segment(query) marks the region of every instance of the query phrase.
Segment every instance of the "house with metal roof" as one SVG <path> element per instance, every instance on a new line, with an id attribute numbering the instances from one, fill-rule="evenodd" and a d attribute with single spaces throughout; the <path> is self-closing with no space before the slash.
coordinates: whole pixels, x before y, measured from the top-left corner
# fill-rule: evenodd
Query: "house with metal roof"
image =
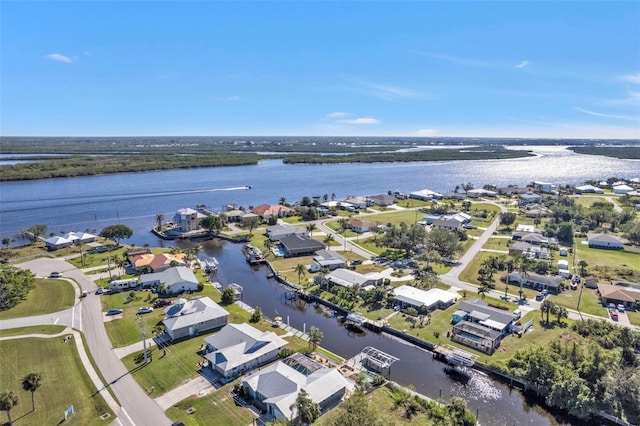
<path id="1" fill-rule="evenodd" d="M 47 249 L 51 251 L 71 246 L 74 243 L 71 240 L 61 236 L 53 236 L 44 240 Z"/>
<path id="2" fill-rule="evenodd" d="M 596 248 L 619 249 L 623 249 L 624 241 L 620 238 L 614 235 L 608 234 L 588 234 L 587 239 L 589 248 Z"/>
<path id="3" fill-rule="evenodd" d="M 513 324 L 518 318 L 516 315 L 510 312 L 491 307 L 485 302 L 479 299 L 474 299 L 460 302 L 457 311 L 452 314 L 451 322 L 455 324 L 452 337 L 452 340 L 474 348 L 489 354 L 493 353 L 499 345 L 502 338 L 510 332 Z"/>
<path id="4" fill-rule="evenodd" d="M 371 285 L 376 286 L 382 284 L 383 280 L 383 276 L 379 273 L 371 273 L 364 275 L 352 270 L 342 268 L 338 268 L 327 275 L 327 278 L 331 284 L 338 285 L 345 287 L 351 287 L 356 285 L 362 288 Z"/>
<path id="5" fill-rule="evenodd" d="M 401 308 L 412 307 L 420 311 L 431 311 L 437 308 L 441 309 L 445 309 L 453 304 L 459 296 L 457 293 L 452 292 L 436 288 L 433 288 L 427 291 L 423 290 L 407 285 L 403 285 L 396 288 L 392 291 L 394 300 L 394 304 L 400 306 Z"/>
<path id="6" fill-rule="evenodd" d="M 410 198 L 415 199 L 426 201 L 429 201 L 433 199 L 438 199 L 442 198 L 442 194 L 427 189 L 423 189 L 423 190 L 411 192 L 409 195 Z"/>
<path id="7" fill-rule="evenodd" d="M 325 245 L 321 242 L 303 235 L 289 235 L 280 239 L 280 245 L 284 252 L 284 257 L 290 257 L 313 254 L 317 251 L 325 248 Z"/>
<path id="8" fill-rule="evenodd" d="M 247 324 L 227 324 L 217 333 L 204 339 L 207 346 L 205 358 L 209 361 L 209 366 L 225 378 L 232 378 L 272 361 L 276 359 L 280 351 L 287 345 L 287 341 L 270 331 L 263 332 Z"/>
<path id="9" fill-rule="evenodd" d="M 165 327 L 166 333 L 170 336 L 171 340 L 194 336 L 226 325 L 229 313 L 207 296 L 198 299 L 188 300 L 182 298 L 175 300 L 173 304 L 165 309 L 166 318 L 162 322 Z"/>
<path id="10" fill-rule="evenodd" d="M 628 287 L 620 285 L 611 285 L 602 283 L 598 283 L 597 286 L 600 296 L 602 304 L 606 306 L 609 303 L 622 304 L 627 308 L 633 308 L 640 304 L 640 289 L 632 287 Z"/>
<path id="11" fill-rule="evenodd" d="M 268 238 L 272 241 L 279 241 L 283 238 L 292 235 L 305 235 L 307 231 L 301 228 L 288 225 L 282 225 L 278 224 L 271 226 L 267 227 L 265 232 Z"/>
<path id="12" fill-rule="evenodd" d="M 180 266 L 176 267 L 172 267 L 161 272 L 146 274 L 142 274 L 140 277 L 140 284 L 144 287 L 160 287 L 165 294 L 177 294 L 188 291 L 196 291 L 198 288 L 198 280 L 194 275 L 193 271 L 184 266 Z"/>
<path id="13" fill-rule="evenodd" d="M 317 272 L 324 268 L 331 270 L 342 268 L 346 267 L 346 259 L 337 252 L 329 250 L 318 250 L 309 268 L 310 272 Z"/>
<path id="14" fill-rule="evenodd" d="M 319 405 L 321 413 L 339 404 L 350 384 L 336 368 L 330 368 L 301 354 L 297 353 L 285 359 L 253 373 L 241 381 L 245 393 L 252 398 L 255 406 L 274 418 L 283 417 L 290 420 L 297 418 L 297 413 L 294 408 L 296 399 L 301 391 L 305 392 L 311 401 Z"/>
<path id="15" fill-rule="evenodd" d="M 562 277 L 557 275 L 551 276 L 543 275 L 531 272 L 523 273 L 514 271 L 508 274 L 506 280 L 508 284 L 513 284 L 520 285 L 538 290 L 546 290 L 552 293 L 559 294 L 562 281 Z"/>

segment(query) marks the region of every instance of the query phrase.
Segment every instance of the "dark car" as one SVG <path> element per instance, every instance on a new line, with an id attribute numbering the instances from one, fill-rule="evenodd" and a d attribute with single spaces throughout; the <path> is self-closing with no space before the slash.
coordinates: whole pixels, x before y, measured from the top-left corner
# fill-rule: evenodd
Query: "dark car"
<path id="1" fill-rule="evenodd" d="M 50 273 L 50 278 L 58 278 L 62 277 L 62 273 L 60 272 L 55 271 Z"/>
<path id="2" fill-rule="evenodd" d="M 121 309 L 111 309 L 107 311 L 106 315 L 110 316 L 114 315 L 118 315 L 123 313 L 123 310 Z"/>
<path id="3" fill-rule="evenodd" d="M 172 301 L 169 299 L 158 299 L 152 304 L 153 308 L 158 308 L 170 305 L 172 304 Z"/>

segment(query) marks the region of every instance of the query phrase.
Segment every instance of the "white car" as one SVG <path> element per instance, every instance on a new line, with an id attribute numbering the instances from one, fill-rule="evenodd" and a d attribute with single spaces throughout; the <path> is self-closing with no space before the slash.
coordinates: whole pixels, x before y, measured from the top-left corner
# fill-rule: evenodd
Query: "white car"
<path id="1" fill-rule="evenodd" d="M 623 304 L 618 304 L 617 307 L 618 311 L 621 312 L 625 312 L 625 308 Z"/>
<path id="2" fill-rule="evenodd" d="M 154 309 L 151 307 L 142 307 L 138 309 L 138 314 L 144 314 L 153 312 Z"/>

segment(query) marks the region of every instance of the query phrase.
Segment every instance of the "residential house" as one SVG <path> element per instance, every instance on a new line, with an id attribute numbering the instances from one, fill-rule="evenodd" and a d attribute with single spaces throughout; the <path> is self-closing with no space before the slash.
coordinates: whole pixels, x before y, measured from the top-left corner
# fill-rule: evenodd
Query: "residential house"
<path id="1" fill-rule="evenodd" d="M 356 196 L 358 197 L 350 197 L 344 200 L 344 202 L 350 205 L 354 208 L 359 209 L 363 209 L 368 207 L 372 205 L 373 203 L 369 198 L 361 196 Z"/>
<path id="2" fill-rule="evenodd" d="M 587 276 L 589 277 L 584 277 L 584 287 L 592 289 L 594 289 L 598 288 L 598 280 L 596 277 L 592 276 Z"/>
<path id="3" fill-rule="evenodd" d="M 305 235 L 307 230 L 289 225 L 283 225 L 277 224 L 266 228 L 266 234 L 268 238 L 272 241 L 279 241 L 283 238 L 292 235 Z"/>
<path id="4" fill-rule="evenodd" d="M 520 254 L 529 259 L 550 259 L 551 255 L 549 248 L 535 245 L 525 242 L 521 241 L 517 241 L 509 247 L 509 255 Z"/>
<path id="5" fill-rule="evenodd" d="M 201 219 L 205 218 L 207 216 L 195 210 L 190 208 L 184 208 L 177 211 L 173 218 L 173 222 L 175 223 L 175 229 L 183 233 L 195 231 L 199 230 L 201 228 L 199 223 Z"/>
<path id="6" fill-rule="evenodd" d="M 600 296 L 602 304 L 606 306 L 608 303 L 622 304 L 627 308 L 633 308 L 640 304 L 640 289 L 629 287 L 599 283 L 597 286 Z"/>
<path id="7" fill-rule="evenodd" d="M 546 193 L 554 193 L 557 189 L 556 185 L 548 182 L 538 181 L 533 181 L 533 186 L 534 188 Z"/>
<path id="8" fill-rule="evenodd" d="M 488 306 L 487 303 L 479 299 L 466 300 L 459 303 L 458 310 L 453 313 L 451 321 L 454 325 L 453 333 L 451 337 L 453 341 L 466 345 L 491 355 L 499 346 L 502 338 L 510 332 L 513 324 L 518 318 L 516 315 L 510 312 Z"/>
<path id="9" fill-rule="evenodd" d="M 557 294 L 561 291 L 562 277 L 558 276 L 552 276 L 542 275 L 531 272 L 526 273 L 516 272 L 507 273 L 507 284 L 513 284 L 520 285 L 538 290 L 546 290 L 552 293 Z"/>
<path id="10" fill-rule="evenodd" d="M 233 210 L 228 210 L 222 213 L 222 215 L 227 223 L 240 222 L 242 221 L 246 213 L 245 211 L 238 209 L 231 209 Z"/>
<path id="11" fill-rule="evenodd" d="M 241 381 L 246 395 L 251 397 L 255 406 L 275 418 L 283 417 L 289 420 L 296 420 L 298 412 L 292 411 L 299 393 L 303 389 L 311 401 L 319 406 L 321 413 L 337 405 L 345 395 L 349 383 L 336 368 L 327 368 L 322 364 L 299 353 L 297 353 L 285 359 L 253 373 Z"/>
<path id="12" fill-rule="evenodd" d="M 389 206 L 395 204 L 396 201 L 394 196 L 393 195 L 383 194 L 378 194 L 380 195 L 375 195 L 367 197 L 370 202 L 374 205 L 379 206 Z"/>
<path id="13" fill-rule="evenodd" d="M 533 203 L 540 204 L 543 200 L 543 199 L 542 195 L 531 192 L 527 192 L 519 195 L 519 205 L 521 206 L 525 206 L 529 204 L 535 204 Z"/>
<path id="14" fill-rule="evenodd" d="M 538 233 L 529 233 L 521 236 L 520 239 L 521 241 L 529 243 L 529 244 L 538 245 L 538 246 L 544 244 L 552 246 L 555 246 L 559 243 L 555 237 L 547 237 L 542 234 Z"/>
<path id="15" fill-rule="evenodd" d="M 85 244 L 93 242 L 96 240 L 97 236 L 89 233 L 83 232 L 69 232 L 63 237 L 73 242 L 73 244 Z"/>
<path id="16" fill-rule="evenodd" d="M 263 219 L 267 219 L 271 217 L 281 218 L 293 215 L 296 211 L 294 209 L 280 204 L 276 205 L 263 204 L 255 207 L 250 211 L 258 215 Z"/>
<path id="17" fill-rule="evenodd" d="M 551 212 L 548 208 L 541 204 L 534 203 L 524 206 L 526 207 L 524 213 L 525 217 L 532 218 L 541 217 L 545 217 L 550 216 Z"/>
<path id="18" fill-rule="evenodd" d="M 303 235 L 290 235 L 280 239 L 280 245 L 284 252 L 284 257 L 290 257 L 313 254 L 318 250 L 324 249 L 325 245 L 321 242 Z"/>
<path id="19" fill-rule="evenodd" d="M 457 231 L 461 229 L 462 225 L 463 224 L 458 221 L 453 219 L 438 219 L 433 221 L 432 226 L 435 228 L 445 229 L 451 231 Z"/>
<path id="20" fill-rule="evenodd" d="M 164 253 L 156 255 L 149 253 L 141 253 L 129 257 L 129 261 L 134 270 L 137 271 L 141 270 L 145 266 L 149 268 L 154 272 L 160 272 L 174 266 L 187 266 L 186 254 L 182 253 L 177 253 L 173 254 L 169 253 Z"/>
<path id="21" fill-rule="evenodd" d="M 383 276 L 379 273 L 371 273 L 364 275 L 357 272 L 342 268 L 338 268 L 326 276 L 329 282 L 335 285 L 339 285 L 345 287 L 351 287 L 355 285 L 359 286 L 361 288 L 368 286 L 377 286 L 383 283 Z"/>
<path id="22" fill-rule="evenodd" d="M 378 224 L 372 221 L 354 219 L 349 221 L 348 225 L 351 229 L 353 231 L 357 233 L 364 233 L 368 232 L 373 228 L 375 228 Z"/>
<path id="23" fill-rule="evenodd" d="M 324 268 L 331 270 L 339 268 L 345 268 L 347 264 L 345 258 L 335 251 L 327 250 L 318 250 L 315 255 L 314 259 L 309 268 L 310 272 L 317 272 Z"/>
<path id="24" fill-rule="evenodd" d="M 410 198 L 425 201 L 429 201 L 433 199 L 438 199 L 442 198 L 442 194 L 427 189 L 423 189 L 423 190 L 412 192 L 409 195 Z"/>
<path id="25" fill-rule="evenodd" d="M 609 234 L 588 234 L 587 239 L 589 248 L 596 248 L 619 249 L 623 249 L 624 241 L 620 238 L 616 236 Z"/>
<path id="26" fill-rule="evenodd" d="M 165 327 L 165 331 L 169 335 L 171 340 L 194 336 L 218 328 L 225 326 L 227 324 L 228 312 L 208 297 L 203 297 L 196 299 L 188 300 L 182 298 L 176 299 L 172 305 L 166 308 L 164 312 L 167 316 L 162 322 Z"/>
<path id="27" fill-rule="evenodd" d="M 198 285 L 199 283 L 193 272 L 185 266 L 180 266 L 176 267 L 172 267 L 163 271 L 149 274 L 144 274 L 140 276 L 140 280 L 143 287 L 160 287 L 165 294 L 178 294 L 186 291 L 189 292 L 198 290 Z"/>
<path id="28" fill-rule="evenodd" d="M 614 194 L 616 194 L 623 195 L 631 192 L 635 190 L 631 187 L 625 184 L 620 184 L 622 185 L 617 185 L 612 188 Z"/>
<path id="29" fill-rule="evenodd" d="M 604 190 L 601 188 L 591 185 L 582 185 L 580 186 L 576 186 L 575 189 L 578 193 L 587 193 L 604 194 Z"/>
<path id="30" fill-rule="evenodd" d="M 442 198 L 447 199 L 451 199 L 461 201 L 466 199 L 466 197 L 465 193 L 455 192 L 449 192 L 442 194 Z"/>
<path id="31" fill-rule="evenodd" d="M 403 308 L 412 307 L 416 309 L 420 312 L 424 312 L 431 311 L 435 309 L 445 309 L 453 304 L 459 297 L 457 293 L 451 292 L 436 288 L 433 288 L 427 291 L 423 290 L 407 285 L 403 285 L 394 289 L 392 292 L 394 299 L 394 304 Z"/>
<path id="32" fill-rule="evenodd" d="M 128 290 L 137 287 L 140 283 L 137 277 L 133 278 L 123 279 L 117 280 L 111 280 L 108 287 L 110 292 L 118 292 Z"/>
<path id="33" fill-rule="evenodd" d="M 245 323 L 240 324 L 228 324 L 215 334 L 205 339 L 207 353 L 205 357 L 209 362 L 210 367 L 226 379 L 230 379 L 274 360 L 278 357 L 278 353 L 287 345 L 287 341 L 271 331 L 261 331 Z"/>
<path id="34" fill-rule="evenodd" d="M 498 192 L 481 188 L 480 188 L 476 189 L 471 189 L 466 192 L 467 197 L 472 198 L 487 197 L 494 198 L 498 196 Z"/>
<path id="35" fill-rule="evenodd" d="M 44 240 L 46 246 L 48 250 L 52 251 L 68 247 L 73 245 L 73 241 L 70 240 L 61 236 L 53 236 Z"/>

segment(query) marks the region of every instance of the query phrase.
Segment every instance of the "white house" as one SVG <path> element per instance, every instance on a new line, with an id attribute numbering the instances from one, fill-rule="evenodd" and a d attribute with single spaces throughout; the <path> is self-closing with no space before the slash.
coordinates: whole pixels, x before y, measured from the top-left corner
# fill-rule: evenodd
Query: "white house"
<path id="1" fill-rule="evenodd" d="M 635 189 L 625 184 L 621 184 L 623 185 L 617 185 L 612 188 L 614 194 L 618 194 L 623 195 L 633 191 Z"/>
<path id="2" fill-rule="evenodd" d="M 263 332 L 249 325 L 250 324 L 227 324 L 217 333 L 206 338 L 207 352 L 205 356 L 212 368 L 226 378 L 231 378 L 256 368 L 277 358 L 279 352 L 287 345 L 287 341 L 281 338 L 274 332 Z"/>
<path id="3" fill-rule="evenodd" d="M 426 201 L 428 201 L 434 199 L 438 199 L 442 198 L 442 194 L 427 189 L 423 189 L 423 190 L 412 192 L 409 195 L 410 198 Z"/>
<path id="4" fill-rule="evenodd" d="M 200 229 L 199 220 L 205 217 L 203 214 L 199 213 L 196 210 L 189 208 L 178 209 L 172 220 L 176 225 L 177 229 L 183 232 L 189 232 Z"/>
<path id="5" fill-rule="evenodd" d="M 44 240 L 48 250 L 55 250 L 71 246 L 74 242 L 64 237 L 58 236 L 54 236 Z"/>
<path id="6" fill-rule="evenodd" d="M 419 310 L 431 311 L 437 308 L 444 309 L 450 306 L 456 301 L 459 296 L 455 293 L 436 288 L 426 291 L 407 285 L 402 285 L 393 290 L 394 301 L 402 308 L 409 307 L 413 307 Z"/>
<path id="7" fill-rule="evenodd" d="M 165 309 L 166 318 L 162 321 L 166 331 L 172 340 L 186 337 L 190 337 L 211 330 L 222 327 L 226 325 L 229 313 L 208 297 L 204 297 L 187 301 L 182 298 L 175 300 L 173 304 Z"/>
<path id="8" fill-rule="evenodd" d="M 623 249 L 623 245 L 624 241 L 620 238 L 616 236 L 608 234 L 589 234 L 587 237 L 589 247 L 596 248 L 621 249 Z"/>
<path id="9" fill-rule="evenodd" d="M 288 225 L 283 225 L 277 224 L 266 228 L 266 234 L 271 241 L 279 241 L 284 238 L 291 235 L 306 235 L 306 230 L 301 228 Z"/>
<path id="10" fill-rule="evenodd" d="M 253 373 L 241 381 L 245 393 L 253 399 L 255 405 L 276 418 L 283 417 L 290 420 L 297 414 L 292 411 L 297 397 L 301 390 L 304 390 L 309 398 L 320 407 L 321 412 L 325 412 L 329 408 L 338 404 L 345 394 L 349 383 L 336 368 L 329 368 L 301 354 L 297 353 L 292 356 Z"/>
<path id="11" fill-rule="evenodd" d="M 141 283 L 143 287 L 159 287 L 163 289 L 166 294 L 178 294 L 187 291 L 196 291 L 198 288 L 198 281 L 193 272 L 186 267 L 182 266 L 172 267 L 161 272 L 140 275 Z"/>
<path id="12" fill-rule="evenodd" d="M 588 185 L 582 185 L 575 188 L 577 192 L 582 193 L 590 193 L 603 194 L 604 190 L 601 188 L 591 185 L 586 184 Z"/>
<path id="13" fill-rule="evenodd" d="M 314 259 L 309 268 L 310 272 L 317 272 L 324 268 L 331 270 L 339 268 L 344 268 L 346 265 L 346 259 L 337 252 L 329 250 L 318 250 L 315 254 Z"/>
<path id="14" fill-rule="evenodd" d="M 339 285 L 345 287 L 351 287 L 355 285 L 362 287 L 372 285 L 376 286 L 382 284 L 383 276 L 379 273 L 371 273 L 364 275 L 357 272 L 342 268 L 338 268 L 326 276 L 329 282 L 335 285 Z"/>

